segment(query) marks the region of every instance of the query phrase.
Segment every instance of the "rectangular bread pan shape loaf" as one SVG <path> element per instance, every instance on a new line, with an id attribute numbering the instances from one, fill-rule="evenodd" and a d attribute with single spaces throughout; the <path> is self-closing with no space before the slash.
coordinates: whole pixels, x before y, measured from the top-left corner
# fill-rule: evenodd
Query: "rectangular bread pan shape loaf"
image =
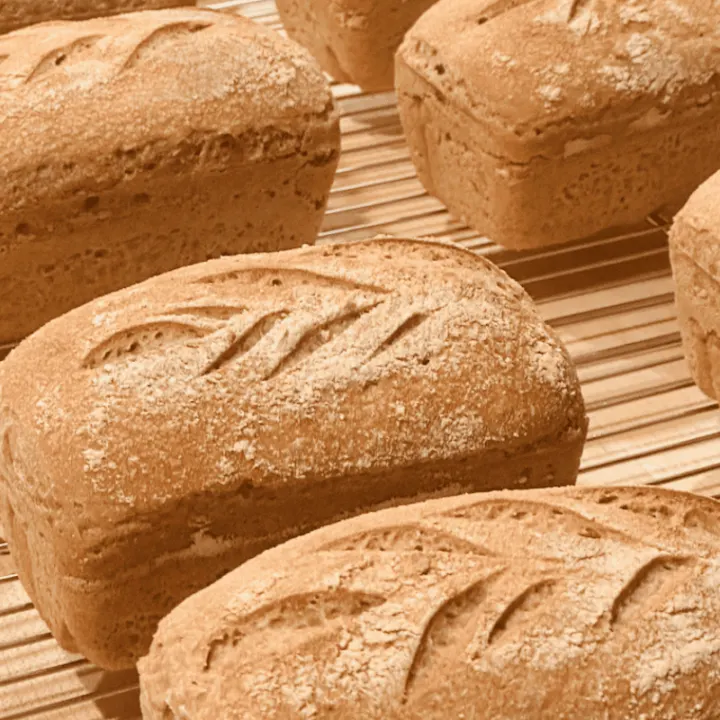
<path id="1" fill-rule="evenodd" d="M 206 10 L 173 9 L 130 14 L 75 23 L 65 22 L 29 27 L 0 38 L 0 344 L 18 340 L 59 314 L 99 296 L 171 269 L 222 255 L 290 248 L 314 241 L 323 216 L 339 155 L 339 128 L 330 87 L 308 52 L 269 29 L 238 16 Z"/>
<path id="2" fill-rule="evenodd" d="M 720 434 L 717 405 L 694 385 L 683 356 L 673 302 L 673 286 L 668 263 L 665 221 L 658 217 L 631 232 L 518 254 L 498 247 L 448 214 L 438 201 L 424 193 L 413 172 L 391 94 L 367 94 L 343 83 L 333 86 L 343 126 L 344 150 L 320 241 L 332 238 L 359 239 L 382 232 L 403 236 L 418 234 L 446 237 L 494 261 L 523 284 L 537 301 L 539 312 L 564 341 L 577 366 L 591 424 L 578 483 L 602 485 L 654 483 L 710 495 L 720 493 Z M 0 532 L 0 720 L 139 720 L 138 679 L 133 670 L 105 672 L 82 657 L 59 648 L 20 583 L 3 528 Z M 226 0 L 220 4 L 224 9 L 246 13 L 258 22 L 277 29 L 281 25 L 272 0 Z M 676 707 L 674 720 L 683 717 Z M 391 720 L 384 711 L 381 720 Z"/>
<path id="3" fill-rule="evenodd" d="M 695 381 L 706 394 L 715 399 L 720 399 L 720 173 L 717 173 L 697 190 L 676 218 L 670 236 L 670 247 L 676 290 L 676 302 L 685 351 Z"/>
<path id="4" fill-rule="evenodd" d="M 475 230 L 512 249 L 526 249 L 587 237 L 603 230 L 633 224 L 666 207 L 677 210 L 697 186 L 720 167 L 720 8 L 714 0 L 660 0 L 643 3 L 555 0 L 439 0 L 408 33 L 397 57 L 397 87 L 400 113 L 414 162 L 425 187 Z"/>
<path id="5" fill-rule="evenodd" d="M 379 239 L 354 243 L 222 259 L 178 270 L 86 305 L 50 323 L 18 346 L 0 366 L 0 519 L 26 589 L 61 645 L 109 668 L 130 666 L 148 647 L 158 621 L 182 599 L 258 553 L 289 538 L 355 513 L 429 497 L 491 489 L 573 484 L 575 480 L 588 424 L 577 376 L 569 356 L 521 287 L 488 261 L 452 245 L 408 240 Z"/>

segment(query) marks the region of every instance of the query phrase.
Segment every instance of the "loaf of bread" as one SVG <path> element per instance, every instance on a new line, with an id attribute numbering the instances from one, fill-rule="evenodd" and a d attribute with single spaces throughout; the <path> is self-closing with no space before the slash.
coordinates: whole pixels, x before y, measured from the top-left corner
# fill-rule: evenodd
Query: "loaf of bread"
<path id="1" fill-rule="evenodd" d="M 413 158 L 425 187 L 472 227 L 508 248 L 523 249 L 558 243 L 641 222 L 653 211 L 676 211 L 698 185 L 720 166 L 720 2 L 707 0 L 439 0 L 408 33 L 397 55 L 396 80 L 400 113 Z"/>
<path id="2" fill-rule="evenodd" d="M 309 49 L 324 69 L 338 81 L 356 83 L 366 90 L 375 91 L 392 89 L 394 77 L 394 55 L 408 28 L 437 0 L 336 0 L 276 0 L 278 11 L 289 36 Z"/>
<path id="3" fill-rule="evenodd" d="M 449 245 L 394 239 L 220 259 L 173 272 L 96 301 L 55 320 L 27 339 L 0 364 L 0 516 L 24 585 L 61 645 L 107 667 L 127 666 L 147 650 L 158 620 L 180 601 L 254 555 L 289 538 L 353 514 L 427 497 L 506 487 L 562 485 L 574 483 L 587 425 L 573 363 L 523 290 L 504 273 L 472 253 Z"/>
<path id="4" fill-rule="evenodd" d="M 0 38 L 0 344 L 17 341 L 53 317 L 95 297 L 174 268 L 225 254 L 288 248 L 315 241 L 340 153 L 338 119 L 326 80 L 308 52 L 274 32 L 239 16 L 189 8 L 129 14 L 77 23 L 55 23 L 23 29 Z"/>
<path id="5" fill-rule="evenodd" d="M 83 20 L 95 17 L 106 16 L 134 10 L 159 9 L 195 4 L 194 0 L 104 0 L 100 2 L 96 0 L 4 0 L 0 6 L 0 35 L 28 25 L 53 20 Z"/>
<path id="6" fill-rule="evenodd" d="M 717 173 L 700 187 L 677 216 L 670 234 L 670 253 L 676 288 L 676 302 L 685 352 L 695 382 L 710 397 L 720 400 L 720 173 Z"/>
<path id="7" fill-rule="evenodd" d="M 161 623 L 149 655 L 139 662 L 144 720 L 268 720 L 300 718 L 319 720 L 711 720 L 720 717 L 720 504 L 710 499 L 650 488 L 574 489 L 506 492 L 438 500 L 366 515 L 323 529 L 265 553 L 184 602 Z"/>

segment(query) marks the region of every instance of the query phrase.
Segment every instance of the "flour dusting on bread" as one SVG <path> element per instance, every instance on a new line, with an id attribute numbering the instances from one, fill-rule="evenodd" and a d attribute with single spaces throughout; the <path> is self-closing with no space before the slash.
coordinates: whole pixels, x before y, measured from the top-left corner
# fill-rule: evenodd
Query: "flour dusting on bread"
<path id="1" fill-rule="evenodd" d="M 649 488 L 606 488 L 504 493 L 436 501 L 366 516 L 321 530 L 263 555 L 181 605 L 162 622 L 151 653 L 139 663 L 144 706 L 150 720 L 183 706 L 194 720 L 209 720 L 213 714 L 247 718 L 416 718 L 473 717 L 483 720 L 553 717 L 595 719 L 635 717 L 651 720 L 704 720 L 720 710 L 720 636 L 715 629 L 720 613 L 718 535 L 701 532 L 687 519 L 697 513 L 720 519 L 719 505 L 711 500 Z"/>

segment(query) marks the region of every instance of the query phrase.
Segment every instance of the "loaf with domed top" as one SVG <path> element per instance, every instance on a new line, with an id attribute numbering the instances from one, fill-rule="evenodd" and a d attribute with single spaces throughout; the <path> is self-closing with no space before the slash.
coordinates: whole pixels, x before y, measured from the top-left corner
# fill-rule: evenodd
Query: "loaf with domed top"
<path id="1" fill-rule="evenodd" d="M 158 621 L 181 600 L 258 553 L 292 537 L 351 515 L 420 498 L 491 489 L 571 484 L 575 481 L 587 426 L 577 375 L 568 354 L 518 284 L 481 257 L 451 245 L 396 239 L 377 240 L 226 258 L 181 269 L 92 302 L 50 323 L 18 346 L 0 366 L 0 518 L 25 587 L 61 645 L 109 668 L 129 665 L 147 650 Z"/>
<path id="2" fill-rule="evenodd" d="M 140 12 L 80 22 L 54 22 L 26 28 L 0 37 L 0 345 L 18 341 L 50 319 L 99 296 L 171 269 L 222 255 L 290 248 L 314 242 L 323 216 L 339 155 L 339 124 L 330 89 L 319 67 L 305 50 L 271 30 L 237 15 L 191 9 Z"/>
<path id="3" fill-rule="evenodd" d="M 659 212 L 671 217 L 698 185 L 720 167 L 720 4 L 715 0 L 440 0 L 408 32 L 397 54 L 396 83 L 400 113 L 414 162 L 426 188 L 473 228 L 510 249 L 528 249 L 641 225 L 649 214 Z"/>
<path id="4" fill-rule="evenodd" d="M 549 490 L 504 492 L 437 500 L 366 515 L 333 525 L 270 550 L 184 602 L 162 621 L 149 655 L 139 662 L 144 720 L 651 720 L 714 720 L 720 716 L 720 504 L 708 498 L 653 488 L 566 488 Z"/>

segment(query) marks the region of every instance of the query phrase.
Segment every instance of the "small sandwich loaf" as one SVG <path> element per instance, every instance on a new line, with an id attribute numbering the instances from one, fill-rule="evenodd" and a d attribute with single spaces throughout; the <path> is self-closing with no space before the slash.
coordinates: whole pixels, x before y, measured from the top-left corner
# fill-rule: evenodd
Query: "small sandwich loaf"
<path id="1" fill-rule="evenodd" d="M 426 188 L 477 231 L 512 249 L 534 248 L 637 225 L 655 211 L 676 212 L 697 186 L 720 167 L 720 1 L 711 0 L 439 0 L 408 33 L 397 55 L 396 83 L 400 113 L 414 163 Z"/>
<path id="2" fill-rule="evenodd" d="M 190 9 L 139 12 L 82 22 L 58 22 L 22 29 L 0 39 L 0 345 L 19 340 L 52 318 L 91 299 L 177 267 L 228 254 L 284 249 L 315 242 L 339 157 L 339 125 L 328 83 L 308 52 L 273 31 L 235 15 Z"/>
<path id="3" fill-rule="evenodd" d="M 194 0 L 3 0 L 0 4 L 0 35 L 28 25 L 47 21 L 64 20 L 81 20 L 138 10 L 161 9 L 195 4 Z"/>
<path id="4" fill-rule="evenodd" d="M 276 0 L 278 11 L 289 36 L 309 49 L 324 69 L 338 81 L 354 83 L 369 91 L 389 90 L 394 86 L 394 55 L 406 32 L 414 23 L 436 0 Z"/>
<path id="5" fill-rule="evenodd" d="M 144 720 L 526 720 L 714 720 L 720 716 L 720 504 L 707 498 L 651 488 L 575 489 L 506 492 L 437 500 L 362 516 L 323 529 L 265 553 L 184 602 L 162 621 L 149 654 L 139 665 Z"/>
<path id="6" fill-rule="evenodd" d="M 700 187 L 677 216 L 670 234 L 670 252 L 676 288 L 676 301 L 685 352 L 688 359 L 693 377 L 700 389 L 712 398 L 720 400 L 720 173 L 717 173 Z"/>
<path id="7" fill-rule="evenodd" d="M 586 418 L 576 372 L 567 354 L 521 287 L 484 259 L 451 245 L 379 238 L 373 241 L 220 259 L 176 271 L 93 302 L 50 323 L 18 346 L 0 366 L 0 519 L 24 585 L 61 645 L 109 668 L 129 666 L 147 650 L 158 621 L 179 602 L 253 556 L 292 537 L 354 514 L 429 497 L 503 488 L 574 484 L 585 437 Z"/>

